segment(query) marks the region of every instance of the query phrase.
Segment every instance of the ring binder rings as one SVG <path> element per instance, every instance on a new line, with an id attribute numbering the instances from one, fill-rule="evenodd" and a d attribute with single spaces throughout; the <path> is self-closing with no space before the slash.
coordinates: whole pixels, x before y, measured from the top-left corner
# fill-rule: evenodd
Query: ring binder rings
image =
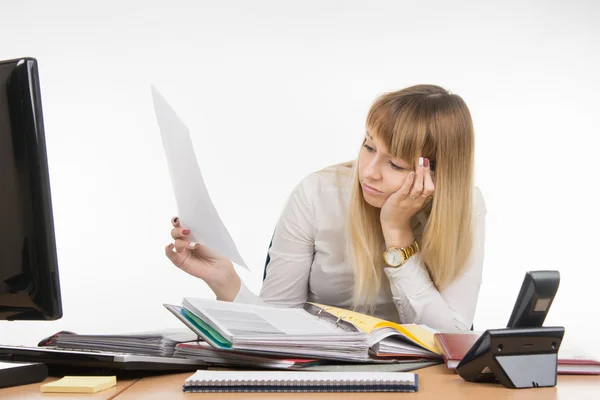
<path id="1" fill-rule="evenodd" d="M 418 375 L 414 373 L 398 372 L 385 373 L 379 372 L 320 372 L 276 371 L 263 372 L 249 371 L 228 371 L 200 370 L 184 381 L 183 392 L 416 392 L 418 388 Z"/>
<path id="2" fill-rule="evenodd" d="M 309 313 L 329 322 L 331 322 L 337 327 L 349 332 L 359 332 L 361 331 L 352 324 L 348 322 L 343 320 L 344 316 L 336 316 L 333 314 L 328 312 L 323 308 L 316 305 L 312 303 L 305 303 L 302 308 Z"/>

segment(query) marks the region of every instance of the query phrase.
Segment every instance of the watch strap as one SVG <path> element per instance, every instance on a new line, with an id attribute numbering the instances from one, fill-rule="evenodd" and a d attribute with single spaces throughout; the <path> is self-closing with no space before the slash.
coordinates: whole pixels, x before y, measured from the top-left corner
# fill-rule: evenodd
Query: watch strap
<path id="1" fill-rule="evenodd" d="M 415 239 L 413 243 L 407 246 L 401 248 L 393 247 L 388 248 L 384 253 L 384 260 L 389 267 L 395 268 L 399 267 L 405 264 L 407 260 L 415 254 L 420 251 L 420 248 L 416 239 Z M 402 262 L 396 266 L 388 264 L 385 256 L 387 252 L 392 249 L 397 249 L 402 255 Z"/>

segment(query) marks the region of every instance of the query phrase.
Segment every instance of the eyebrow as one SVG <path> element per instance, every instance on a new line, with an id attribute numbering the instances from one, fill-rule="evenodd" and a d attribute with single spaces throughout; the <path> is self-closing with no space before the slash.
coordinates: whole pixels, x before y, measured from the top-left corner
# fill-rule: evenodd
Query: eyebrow
<path id="1" fill-rule="evenodd" d="M 368 131 L 364 133 L 366 134 L 366 136 L 370 139 L 374 141 L 373 137 L 370 135 Z M 388 153 L 386 154 L 389 158 L 393 159 L 397 159 L 397 158 L 392 156 Z M 405 163 L 407 162 L 405 161 L 400 159 L 400 161 Z M 411 163 L 406 163 L 408 164 L 410 164 Z M 434 164 L 435 166 L 435 163 Z"/>

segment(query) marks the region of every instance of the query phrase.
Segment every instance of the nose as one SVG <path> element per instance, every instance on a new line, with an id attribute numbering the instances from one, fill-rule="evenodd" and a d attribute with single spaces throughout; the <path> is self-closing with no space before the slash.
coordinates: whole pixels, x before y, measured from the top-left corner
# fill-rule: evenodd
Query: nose
<path id="1" fill-rule="evenodd" d="M 368 180 L 371 181 L 377 181 L 381 179 L 381 173 L 379 165 L 378 157 L 376 156 L 370 160 L 365 167 L 364 174 L 363 178 Z"/>

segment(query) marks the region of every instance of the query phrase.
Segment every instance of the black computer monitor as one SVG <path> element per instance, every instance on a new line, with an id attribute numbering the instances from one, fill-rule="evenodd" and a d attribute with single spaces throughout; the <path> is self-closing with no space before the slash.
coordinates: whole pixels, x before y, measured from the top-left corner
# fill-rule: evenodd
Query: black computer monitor
<path id="1" fill-rule="evenodd" d="M 55 320 L 62 317 L 62 308 L 52 207 L 37 61 L 31 57 L 0 61 L 0 320 Z"/>

